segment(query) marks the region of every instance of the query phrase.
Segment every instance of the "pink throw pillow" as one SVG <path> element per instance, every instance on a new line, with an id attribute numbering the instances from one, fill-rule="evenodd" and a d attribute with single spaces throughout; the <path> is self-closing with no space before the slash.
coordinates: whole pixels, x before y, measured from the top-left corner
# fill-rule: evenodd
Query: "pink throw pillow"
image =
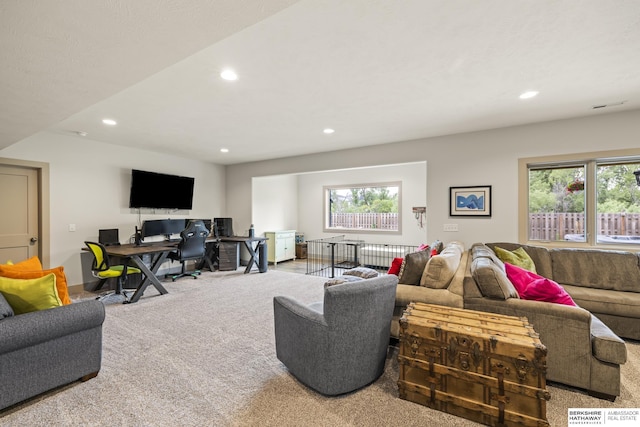
<path id="1" fill-rule="evenodd" d="M 522 299 L 548 302 L 573 306 L 577 306 L 569 294 L 564 289 L 564 288 L 554 281 L 517 266 L 505 262 L 505 269 L 507 276 L 514 286 Z"/>

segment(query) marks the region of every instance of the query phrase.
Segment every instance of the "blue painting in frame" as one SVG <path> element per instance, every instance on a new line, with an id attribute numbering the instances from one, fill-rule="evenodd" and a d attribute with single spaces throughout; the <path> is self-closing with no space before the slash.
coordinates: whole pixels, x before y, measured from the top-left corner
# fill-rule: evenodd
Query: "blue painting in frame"
<path id="1" fill-rule="evenodd" d="M 491 217 L 491 186 L 470 186 L 466 187 L 450 187 L 450 216 L 486 217 Z"/>

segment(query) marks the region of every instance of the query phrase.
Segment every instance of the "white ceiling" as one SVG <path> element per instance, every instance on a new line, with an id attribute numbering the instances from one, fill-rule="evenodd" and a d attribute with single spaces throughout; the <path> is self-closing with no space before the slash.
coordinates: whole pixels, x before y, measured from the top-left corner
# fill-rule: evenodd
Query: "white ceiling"
<path id="1" fill-rule="evenodd" d="M 0 149 L 44 129 L 81 138 L 76 132 L 87 132 L 85 138 L 226 164 L 281 157 L 566 118 L 602 114 L 640 108 L 640 2 L 636 0 L 487 0 L 479 1 L 457 0 L 189 0 L 2 0 L 0 8 Z M 221 80 L 218 73 L 227 66 L 234 68 L 240 77 L 235 83 Z M 538 90 L 540 96 L 522 101 L 517 95 L 527 90 Z M 116 127 L 107 127 L 100 122 L 105 116 L 119 121 Z M 329 136 L 322 132 L 327 126 L 336 130 Z M 611 105 L 594 111 L 593 105 Z"/>

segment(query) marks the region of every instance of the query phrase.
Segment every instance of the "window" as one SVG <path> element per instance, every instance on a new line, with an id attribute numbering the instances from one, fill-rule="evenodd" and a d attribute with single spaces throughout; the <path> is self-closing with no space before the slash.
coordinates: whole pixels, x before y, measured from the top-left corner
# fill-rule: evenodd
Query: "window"
<path id="1" fill-rule="evenodd" d="M 585 165 L 576 166 L 530 167 L 529 174 L 529 240 L 540 240 L 547 241 L 570 240 L 584 241 L 585 198 L 584 193 Z"/>
<path id="2" fill-rule="evenodd" d="M 399 233 L 401 229 L 401 213 L 400 209 L 401 185 L 398 181 L 394 183 L 383 183 L 324 187 L 325 210 L 324 208 L 324 231 L 387 233 Z"/>
<path id="3" fill-rule="evenodd" d="M 576 155 L 577 160 L 566 156 L 557 159 L 520 159 L 521 183 L 526 175 L 524 190 L 528 193 L 525 201 L 521 198 L 520 211 L 520 240 L 550 242 L 569 242 L 587 245 L 634 244 L 640 245 L 640 190 L 634 172 L 640 170 L 640 152 L 622 156 L 612 156 L 607 153 L 594 153 L 583 155 Z"/>
<path id="4" fill-rule="evenodd" d="M 640 244 L 640 188 L 637 184 L 634 172 L 640 170 L 640 163 L 614 163 L 601 162 L 596 164 L 597 206 L 596 215 L 597 243 L 617 243 Z"/>

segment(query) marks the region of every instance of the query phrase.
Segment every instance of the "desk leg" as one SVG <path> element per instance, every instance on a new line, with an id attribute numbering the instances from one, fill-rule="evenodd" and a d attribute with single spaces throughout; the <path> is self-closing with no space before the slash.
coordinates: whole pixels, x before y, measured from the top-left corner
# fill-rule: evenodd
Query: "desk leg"
<path id="1" fill-rule="evenodd" d="M 250 259 L 246 268 L 244 272 L 244 274 L 249 274 L 254 264 L 259 268 L 258 260 L 257 259 L 256 252 L 253 247 L 251 243 L 252 242 L 246 241 L 244 243 L 249 253 L 250 257 Z"/>
<path id="2" fill-rule="evenodd" d="M 149 269 L 139 256 L 133 256 L 131 259 L 143 273 L 145 277 L 144 278 L 129 301 L 130 303 L 134 303 L 138 301 L 150 283 L 162 294 L 167 294 L 168 292 L 162 285 L 155 274 L 158 270 L 160 266 L 166 259 L 170 251 L 162 252 L 155 260 L 152 260 L 151 269 Z"/>
<path id="3" fill-rule="evenodd" d="M 199 270 L 203 269 L 205 266 L 212 272 L 216 270 L 215 263 L 216 265 L 216 247 L 217 243 L 212 242 L 210 243 L 206 243 L 206 248 L 205 255 L 198 263 L 196 268 Z"/>
<path id="4" fill-rule="evenodd" d="M 335 276 L 335 270 L 334 272 L 335 264 L 335 243 L 330 243 L 331 247 L 331 274 L 330 278 L 334 278 Z"/>

